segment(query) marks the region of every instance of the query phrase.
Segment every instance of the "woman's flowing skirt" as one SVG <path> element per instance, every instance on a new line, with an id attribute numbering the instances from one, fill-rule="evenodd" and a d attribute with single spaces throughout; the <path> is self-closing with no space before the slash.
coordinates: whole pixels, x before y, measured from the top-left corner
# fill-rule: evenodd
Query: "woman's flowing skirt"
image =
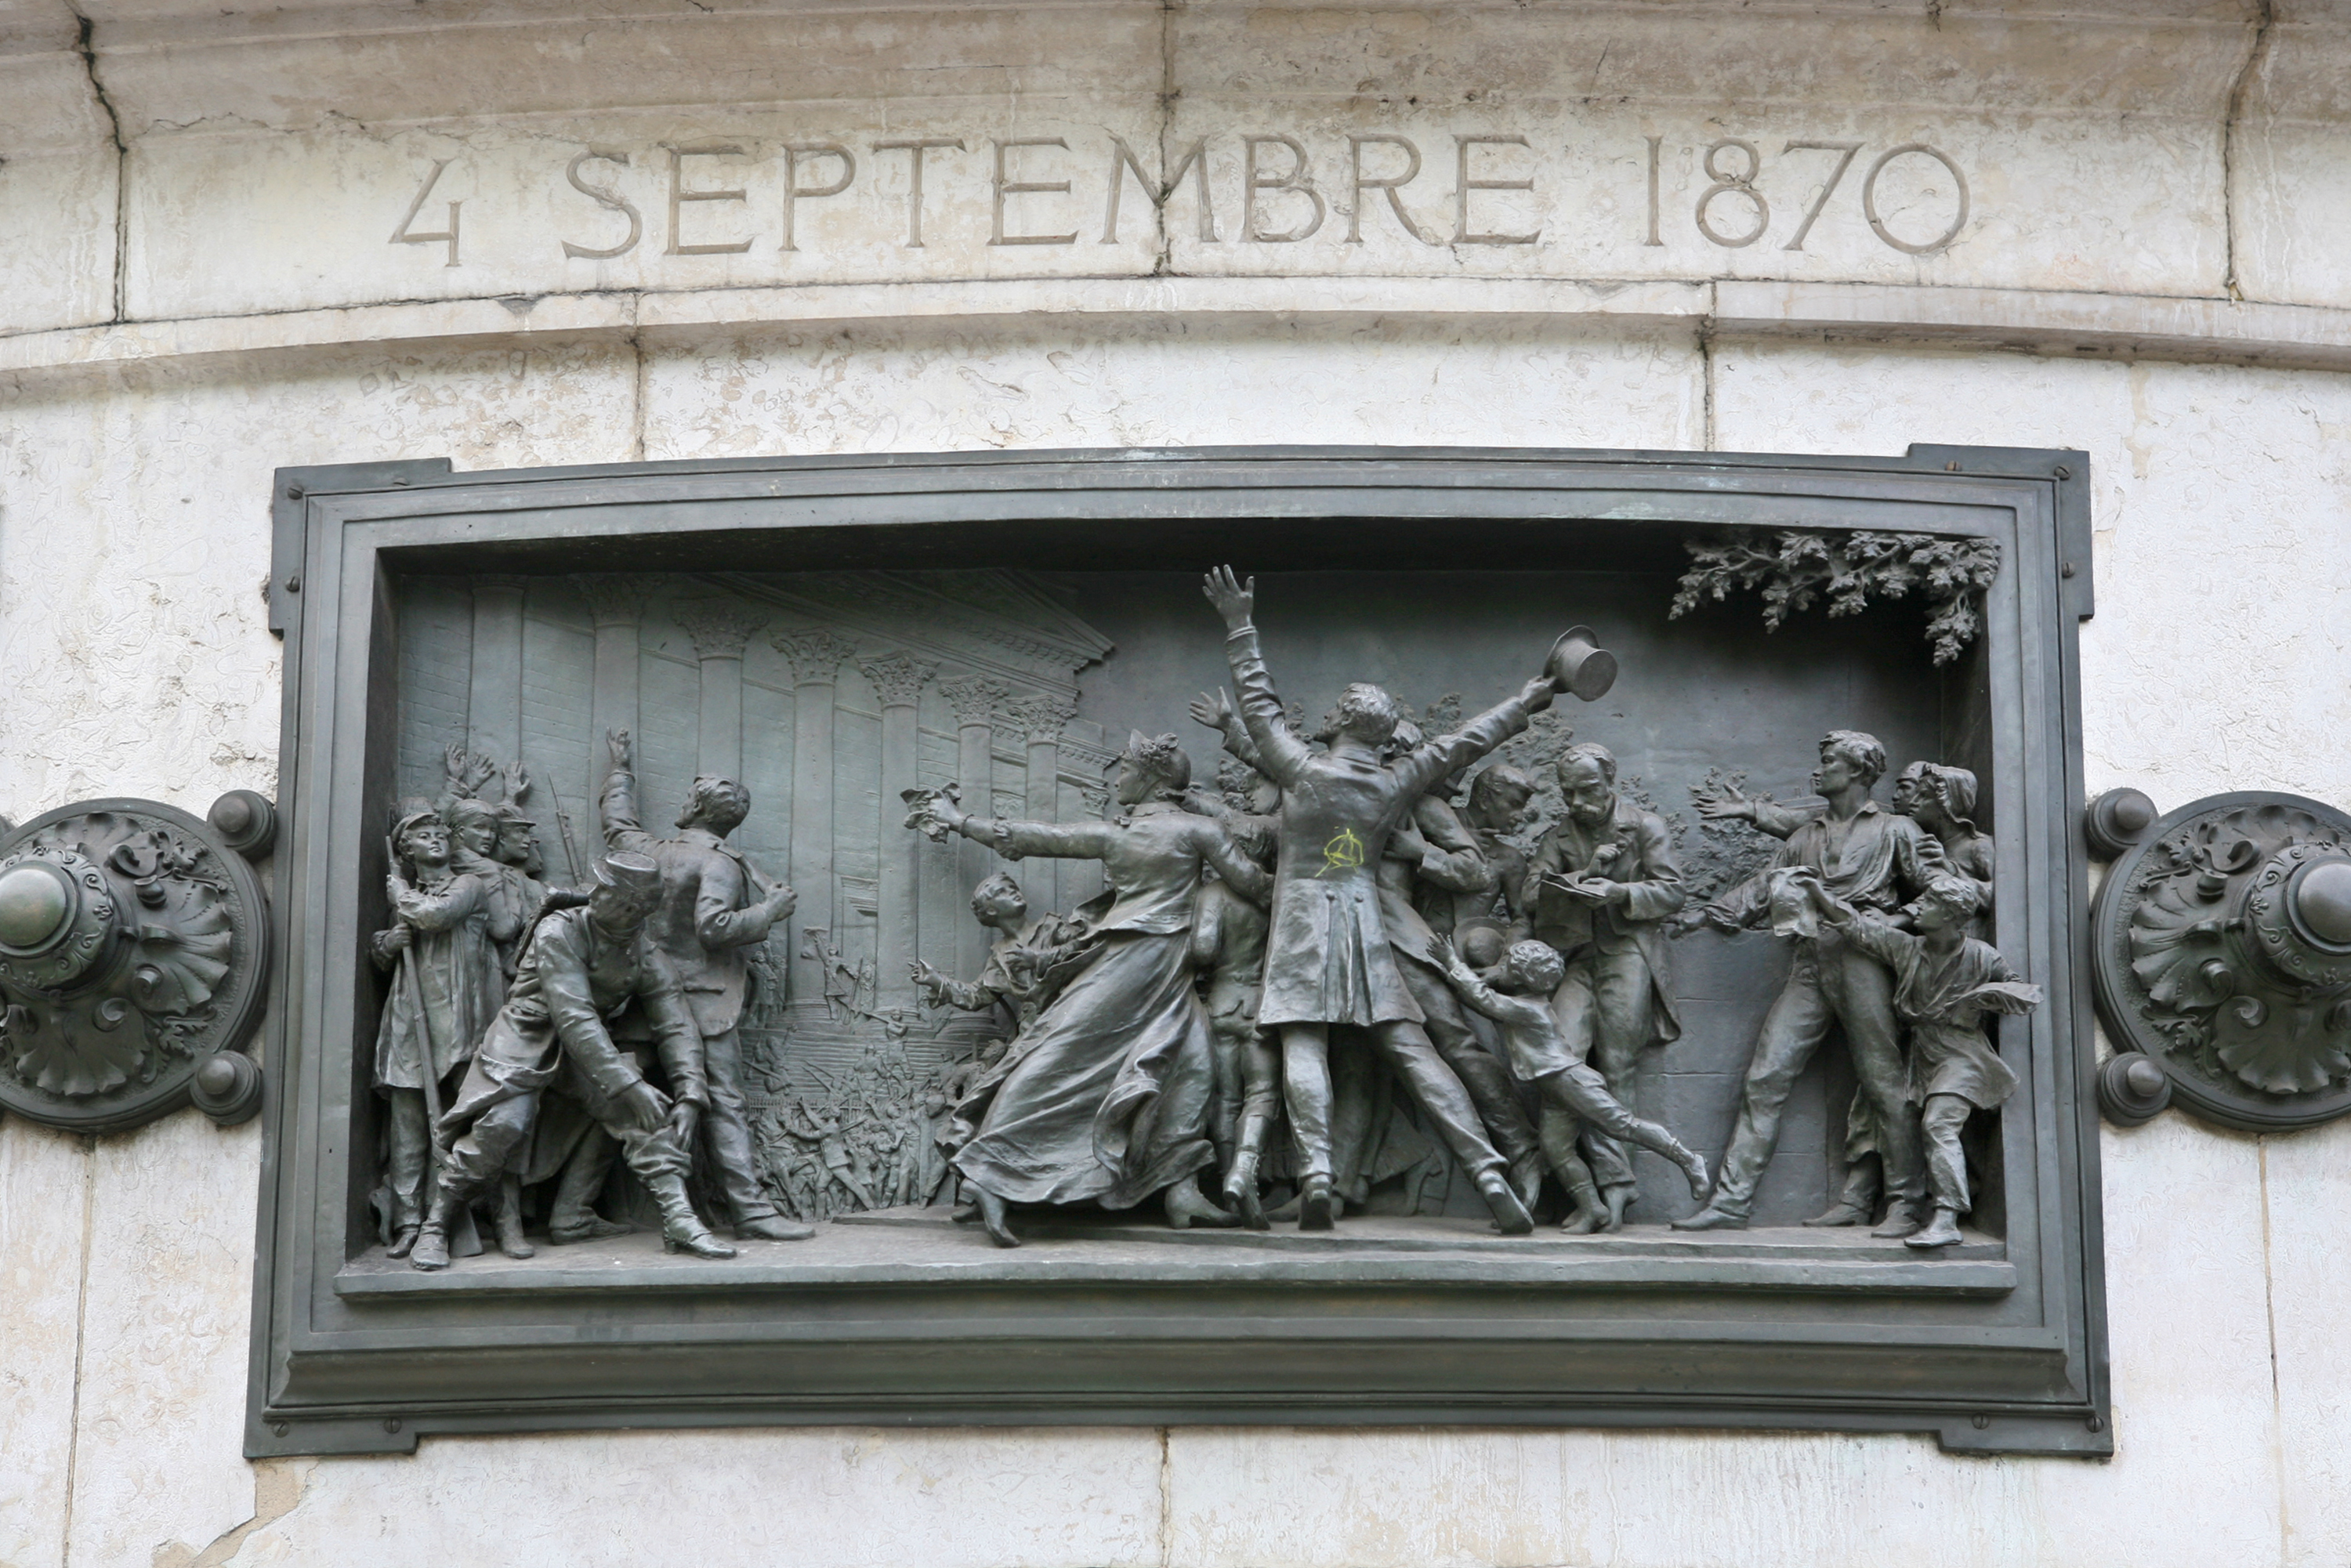
<path id="1" fill-rule="evenodd" d="M 1194 991 L 1188 934 L 1112 933 L 1100 956 L 1028 1028 L 1015 1046 L 1019 1060 L 1007 1063 L 973 1136 L 954 1155 L 955 1167 L 972 1184 L 1008 1201 L 1032 1203 L 1097 1202 L 1108 1208 L 1125 1208 L 1210 1165 L 1215 1156 L 1206 1131 L 1214 1072 L 1208 1020 Z"/>

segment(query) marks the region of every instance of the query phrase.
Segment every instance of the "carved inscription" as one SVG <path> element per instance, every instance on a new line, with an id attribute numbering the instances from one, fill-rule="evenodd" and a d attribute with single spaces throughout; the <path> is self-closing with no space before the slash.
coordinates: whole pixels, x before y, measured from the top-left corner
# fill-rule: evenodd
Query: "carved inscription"
<path id="1" fill-rule="evenodd" d="M 823 247 L 808 221 L 841 199 L 895 191 L 896 170 L 904 169 L 904 250 L 924 249 L 942 195 L 984 193 L 988 247 L 1051 247 L 1117 244 L 1139 232 L 1127 221 L 1137 191 L 1149 207 L 1143 228 L 1187 222 L 1198 243 L 1271 246 L 1404 240 L 1425 247 L 1537 247 L 1577 232 L 1569 190 L 1587 191 L 1593 170 L 1568 168 L 1563 152 L 1523 133 L 1482 129 L 1430 135 L 1365 129 L 1334 147 L 1270 129 L 1201 137 L 1156 159 L 1122 137 L 930 135 L 871 141 L 697 141 L 636 150 L 590 145 L 549 172 L 565 213 L 548 240 L 569 260 L 607 261 L 635 253 L 646 237 L 648 207 L 662 216 L 661 255 L 676 256 L 804 252 Z M 1802 253 L 1823 225 L 1858 223 L 1878 245 L 1910 256 L 1938 256 L 1963 235 L 1972 217 L 1970 185 L 1956 157 L 1923 141 L 1877 148 L 1859 140 L 1788 139 L 1772 153 L 1768 140 L 1732 134 L 1669 147 L 1676 138 L 1648 134 L 1636 155 L 1614 159 L 1602 183 L 1637 169 L 1644 183 L 1614 209 L 1638 220 L 1621 239 L 1642 247 L 1664 247 L 1690 234 L 1727 251 L 1764 245 Z M 446 201 L 444 225 L 422 231 L 418 222 L 455 159 L 443 156 L 425 166 L 390 240 L 394 246 L 443 246 L 443 266 L 462 266 L 458 200 Z"/>

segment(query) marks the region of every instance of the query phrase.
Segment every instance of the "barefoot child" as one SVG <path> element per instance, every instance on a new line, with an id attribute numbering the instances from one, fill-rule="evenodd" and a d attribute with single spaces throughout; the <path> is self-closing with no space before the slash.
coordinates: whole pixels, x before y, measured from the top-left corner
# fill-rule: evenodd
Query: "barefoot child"
<path id="1" fill-rule="evenodd" d="M 1545 943 L 1528 940 L 1509 946 L 1496 977 L 1501 990 L 1481 979 L 1448 946 L 1442 948 L 1449 979 L 1464 1002 L 1500 1026 L 1513 1072 L 1540 1090 L 1545 1103 L 1543 1150 L 1576 1206 L 1562 1228 L 1574 1234 L 1589 1233 L 1604 1224 L 1608 1213 L 1587 1167 L 1573 1150 L 1580 1122 L 1588 1122 L 1609 1135 L 1645 1146 L 1670 1160 L 1686 1174 L 1693 1197 L 1703 1199 L 1709 1185 L 1706 1162 L 1657 1124 L 1635 1116 L 1612 1094 L 1600 1072 L 1575 1060 L 1562 1039 L 1547 1001 L 1563 978 L 1564 961 Z"/>

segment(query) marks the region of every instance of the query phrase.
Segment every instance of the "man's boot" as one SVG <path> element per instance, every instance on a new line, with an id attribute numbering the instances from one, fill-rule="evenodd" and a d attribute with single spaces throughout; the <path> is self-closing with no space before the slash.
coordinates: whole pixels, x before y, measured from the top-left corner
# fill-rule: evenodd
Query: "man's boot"
<path id="1" fill-rule="evenodd" d="M 607 1220 L 591 1207 L 610 1171 L 602 1159 L 582 1159 L 576 1155 L 564 1166 L 550 1210 L 548 1238 L 551 1245 L 563 1246 L 634 1233 L 636 1227 L 629 1223 Z"/>
<path id="2" fill-rule="evenodd" d="M 392 1239 L 387 1249 L 387 1257 L 397 1260 L 408 1257 L 416 1241 L 423 1220 L 422 1206 L 419 1194 L 413 1191 L 404 1193 L 395 1190 L 391 1193 L 392 1218 Z"/>
<path id="3" fill-rule="evenodd" d="M 717 1239 L 704 1226 L 693 1207 L 680 1175 L 669 1174 L 644 1177 L 645 1184 L 662 1210 L 664 1249 L 714 1260 L 735 1258 L 737 1249 Z"/>
<path id="4" fill-rule="evenodd" d="M 495 1227 L 501 1252 L 511 1260 L 526 1260 L 535 1256 L 535 1249 L 526 1239 L 520 1201 L 520 1181 L 517 1176 L 509 1173 L 501 1179 L 499 1202 L 495 1218 Z"/>
<path id="5" fill-rule="evenodd" d="M 1906 1245 L 1913 1249 L 1928 1249 L 1955 1245 L 1962 1239 L 1956 1211 L 1949 1207 L 1938 1205 L 1929 1222 L 1916 1233 L 1903 1238 Z"/>
<path id="6" fill-rule="evenodd" d="M 454 1190 L 444 1182 L 419 1230 L 408 1257 L 412 1267 L 421 1270 L 436 1271 L 449 1267 L 448 1233 L 470 1196 Z"/>
<path id="7" fill-rule="evenodd" d="M 810 1239 L 816 1233 L 813 1227 L 784 1217 L 778 1212 L 772 1210 L 765 1214 L 737 1220 L 733 1228 L 737 1239 L 778 1241 L 789 1241 Z"/>
<path id="8" fill-rule="evenodd" d="M 1671 1228 L 1677 1230 L 1693 1231 L 1721 1229 L 1745 1229 L 1749 1224 L 1747 1217 L 1728 1212 L 1710 1200 L 1708 1205 L 1692 1214 L 1671 1221 Z"/>
<path id="9" fill-rule="evenodd" d="M 1886 1219 L 1870 1232 L 1873 1237 L 1882 1239 L 1906 1239 L 1918 1232 L 1926 1226 L 1932 1212 L 1928 1200 L 1922 1197 L 1896 1197 L 1889 1206 Z"/>
<path id="10" fill-rule="evenodd" d="M 1255 1150 L 1238 1148 L 1221 1189 L 1234 1210 L 1249 1228 L 1262 1230 L 1270 1228 L 1259 1190 L 1258 1171 L 1259 1158 Z"/>
<path id="11" fill-rule="evenodd" d="M 1318 1174 L 1308 1176 L 1301 1186 L 1299 1196 L 1299 1227 L 1301 1231 L 1324 1231 L 1332 1228 L 1337 1216 L 1331 1176 Z"/>
<path id="12" fill-rule="evenodd" d="M 1853 1161 L 1838 1198 L 1828 1209 L 1803 1221 L 1806 1227 L 1827 1228 L 1853 1227 L 1868 1224 L 1876 1204 L 1879 1187 L 1878 1163 L 1873 1155 Z"/>
<path id="13" fill-rule="evenodd" d="M 1502 1234 L 1515 1236 L 1531 1234 L 1533 1228 L 1531 1218 L 1501 1172 L 1489 1169 L 1477 1179 L 1479 1191 L 1493 1217 L 1496 1227 Z"/>
<path id="14" fill-rule="evenodd" d="M 1270 1130 L 1270 1118 L 1261 1113 L 1244 1114 L 1238 1129 L 1234 1155 L 1223 1185 L 1224 1193 L 1249 1228 L 1262 1230 L 1270 1228 L 1259 1188 L 1259 1174 L 1262 1150 Z"/>

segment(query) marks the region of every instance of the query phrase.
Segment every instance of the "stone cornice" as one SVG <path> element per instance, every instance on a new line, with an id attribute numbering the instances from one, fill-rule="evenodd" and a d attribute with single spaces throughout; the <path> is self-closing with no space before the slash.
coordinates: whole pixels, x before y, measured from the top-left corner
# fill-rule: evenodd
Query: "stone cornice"
<path id="1" fill-rule="evenodd" d="M 93 371 L 138 362 L 198 362 L 342 351 L 360 342 L 374 349 L 613 340 L 682 341 L 769 324 L 795 326 L 1088 317 L 1099 327 L 1125 319 L 1362 321 L 1416 316 L 1446 320 L 1508 318 L 1685 329 L 1715 336 L 1813 337 L 1883 346 L 1979 344 L 2061 356 L 2253 364 L 2292 369 L 2351 371 L 2351 309 L 2195 296 L 1728 279 L 1713 282 L 1295 277 L 1280 278 L 1022 279 L 548 297 L 535 301 L 460 300 L 92 327 L 0 336 L 0 374 Z"/>

